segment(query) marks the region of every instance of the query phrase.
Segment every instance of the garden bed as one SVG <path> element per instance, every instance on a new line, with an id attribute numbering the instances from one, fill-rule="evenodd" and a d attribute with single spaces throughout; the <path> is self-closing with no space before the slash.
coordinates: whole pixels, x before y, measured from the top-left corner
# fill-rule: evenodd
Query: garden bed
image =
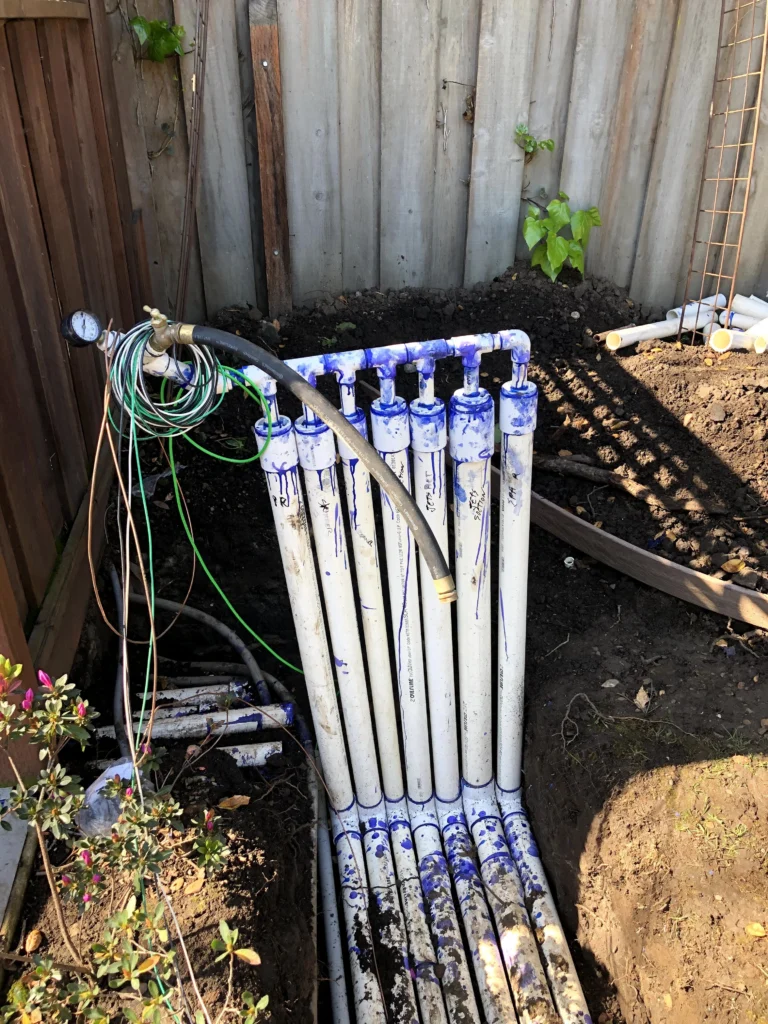
<path id="1" fill-rule="evenodd" d="M 767 643 L 763 634 L 705 613 L 635 583 L 533 528 L 529 593 L 526 751 L 526 797 L 595 1021 L 692 1024 L 766 1020 L 766 940 L 748 935 L 746 925 L 766 922 L 765 721 L 768 717 Z M 621 538 L 702 571 L 724 573 L 720 564 L 739 558 L 741 582 L 762 590 L 768 565 L 768 526 L 760 504 L 768 501 L 763 439 L 768 428 L 768 366 L 741 352 L 717 361 L 704 350 L 662 342 L 618 357 L 602 352 L 591 335 L 632 321 L 657 320 L 659 310 L 638 310 L 614 287 L 585 285 L 566 275 L 555 285 L 520 265 L 492 285 L 471 292 L 320 297 L 317 309 L 297 312 L 275 330 L 236 310 L 222 312 L 216 324 L 265 341 L 284 359 L 332 348 L 360 347 L 518 327 L 530 333 L 533 352 L 531 374 L 541 391 L 535 447 L 538 456 L 576 455 L 596 466 L 632 475 L 670 502 L 704 501 L 706 512 L 673 511 L 582 480 L 537 470 L 534 481 L 537 492 Z M 295 789 L 277 787 L 260 800 L 272 781 L 255 777 L 229 785 L 228 793 L 249 784 L 252 806 L 232 815 L 235 856 L 226 873 L 182 904 L 202 956 L 224 909 L 242 929 L 264 963 L 237 982 L 270 995 L 270 1011 L 294 1022 L 310 1014 L 310 851 L 300 815 L 294 840 L 285 844 L 280 809 L 296 799 Z M 284 659 L 294 662 L 298 655 L 264 480 L 258 464 L 242 467 L 209 459 L 182 441 L 175 452 L 200 551 L 239 612 Z M 192 563 L 167 479 L 160 481 L 151 501 L 159 596 L 182 600 Z M 74 677 L 107 715 L 115 653 L 95 616 L 90 616 Z M 225 455 L 251 454 L 254 404 L 234 394 L 205 425 L 203 443 Z M 162 641 L 161 653 L 173 658 L 232 660 L 218 639 L 181 620 Z M 190 602 L 231 623 L 213 588 L 198 569 Z M 255 646 L 260 665 L 284 680 L 307 710 L 301 678 Z M 509 375 L 509 356 L 484 357 L 482 383 L 495 394 Z M 457 367 L 438 364 L 437 391 L 445 397 L 461 382 Z M 416 377 L 405 373 L 397 386 L 407 398 L 415 395 Z M 146 473 L 165 468 L 158 453 L 145 449 Z M 25 911 L 28 928 L 47 911 L 35 903 Z M 281 407 L 293 416 L 297 407 L 281 394 Z M 278 875 L 263 892 L 259 871 L 269 878 Z M 336 384 L 324 379 L 320 387 L 332 395 Z"/>

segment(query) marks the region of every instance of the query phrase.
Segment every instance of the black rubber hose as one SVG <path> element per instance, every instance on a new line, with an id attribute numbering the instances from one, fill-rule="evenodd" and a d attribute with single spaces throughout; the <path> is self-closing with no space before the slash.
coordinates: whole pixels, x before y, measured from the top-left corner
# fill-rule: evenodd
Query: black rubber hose
<path id="1" fill-rule="evenodd" d="M 192 339 L 195 343 L 221 349 L 263 370 L 289 390 L 305 405 L 320 417 L 360 460 L 386 493 L 407 524 L 435 583 L 440 601 L 448 602 L 456 599 L 455 585 L 450 570 L 432 530 L 412 497 L 396 475 L 372 447 L 333 405 L 298 373 L 278 358 L 256 345 L 238 336 L 208 326 L 196 325 L 192 331 Z"/>
<path id="2" fill-rule="evenodd" d="M 155 607 L 186 616 L 207 626 L 222 636 L 240 656 L 248 669 L 260 700 L 267 705 L 270 700 L 264 677 L 258 664 L 246 645 L 238 635 L 225 624 L 208 613 L 190 606 L 166 599 L 155 598 L 154 603 Z M 131 592 L 129 596 L 130 601 L 147 606 L 145 594 Z"/>

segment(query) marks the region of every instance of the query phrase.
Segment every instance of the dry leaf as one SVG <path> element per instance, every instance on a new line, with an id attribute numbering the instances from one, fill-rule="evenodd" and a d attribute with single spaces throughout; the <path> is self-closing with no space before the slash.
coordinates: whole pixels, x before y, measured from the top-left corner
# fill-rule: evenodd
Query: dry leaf
<path id="1" fill-rule="evenodd" d="M 276 331 L 280 332 L 280 321 L 276 319 L 272 320 L 272 324 Z"/>
<path id="2" fill-rule="evenodd" d="M 708 366 L 712 366 L 713 364 L 713 360 L 709 358 L 705 358 L 704 360 L 704 364 Z"/>
<path id="3" fill-rule="evenodd" d="M 137 974 L 145 973 L 151 970 L 159 963 L 161 958 L 158 954 L 153 954 L 140 963 L 137 968 Z"/>
<path id="4" fill-rule="evenodd" d="M 667 530 L 663 533 L 669 541 L 673 543 L 678 539 L 677 535 L 671 530 Z"/>
<path id="5" fill-rule="evenodd" d="M 582 515 L 586 513 L 586 508 L 580 505 L 575 508 L 577 509 L 576 510 L 577 514 Z"/>
<path id="6" fill-rule="evenodd" d="M 693 418 L 693 414 L 689 412 L 684 415 L 683 420 L 683 427 L 687 427 Z"/>
<path id="7" fill-rule="evenodd" d="M 766 936 L 766 931 L 763 925 L 758 922 L 750 922 L 745 927 L 745 931 L 750 937 L 757 938 L 761 938 Z"/>
<path id="8" fill-rule="evenodd" d="M 29 954 L 33 953 L 39 949 L 43 941 L 43 934 L 41 930 L 37 929 L 33 929 L 27 936 L 24 943 L 24 947 L 25 953 Z"/>
<path id="9" fill-rule="evenodd" d="M 184 884 L 183 878 L 178 878 L 174 879 L 170 886 L 170 891 L 173 893 L 180 891 Z"/>
<path id="10" fill-rule="evenodd" d="M 601 520 L 597 520 L 593 525 L 598 529 L 602 529 L 603 525 L 603 521 Z"/>
<path id="11" fill-rule="evenodd" d="M 677 341 L 674 346 L 677 351 L 681 351 L 682 349 L 682 343 L 679 341 Z"/>
<path id="12" fill-rule="evenodd" d="M 570 450 L 564 449 L 558 451 L 558 456 L 561 458 L 566 458 L 566 459 L 571 457 L 573 453 Z"/>
<path id="13" fill-rule="evenodd" d="M 673 1004 L 672 995 L 668 992 L 663 993 L 663 998 L 666 1008 L 671 1009 Z"/>
<path id="14" fill-rule="evenodd" d="M 261 959 L 258 953 L 251 949 L 238 949 L 234 951 L 236 956 L 253 966 L 257 966 L 261 964 Z"/>
<path id="15" fill-rule="evenodd" d="M 250 802 L 250 797 L 245 795 L 234 795 L 224 799 L 218 804 L 219 809 L 234 810 L 243 806 L 247 806 Z"/>
<path id="16" fill-rule="evenodd" d="M 636 695 L 634 702 L 637 707 L 642 711 L 646 710 L 650 703 L 650 698 L 643 685 L 641 686 Z"/>
<path id="17" fill-rule="evenodd" d="M 719 356 L 718 361 L 718 362 L 722 362 L 730 358 L 732 354 L 730 351 L 726 351 Z"/>
<path id="18" fill-rule="evenodd" d="M 184 889 L 184 893 L 187 895 L 192 895 L 201 891 L 204 884 L 204 877 L 199 877 L 190 882 Z"/>
<path id="19" fill-rule="evenodd" d="M 734 558 L 725 562 L 721 567 L 723 571 L 729 574 L 733 574 L 741 571 L 745 566 L 745 562 L 740 558 Z"/>

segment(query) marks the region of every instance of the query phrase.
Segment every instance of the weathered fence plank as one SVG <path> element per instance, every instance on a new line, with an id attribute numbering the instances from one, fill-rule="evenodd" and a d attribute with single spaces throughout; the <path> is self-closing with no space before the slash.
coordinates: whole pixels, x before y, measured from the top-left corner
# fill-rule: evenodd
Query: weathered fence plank
<path id="1" fill-rule="evenodd" d="M 341 211 L 342 233 L 342 284 L 345 291 L 377 286 L 379 281 L 379 219 L 381 156 L 381 115 L 381 0 L 338 0 L 338 19 Z"/>
<path id="2" fill-rule="evenodd" d="M 478 69 L 464 277 L 466 286 L 489 279 L 500 273 L 514 261 L 524 168 L 524 153 L 514 142 L 515 125 L 528 119 L 539 0 L 521 0 L 513 5 L 502 0 L 483 0 L 478 51 Z"/>
<path id="3" fill-rule="evenodd" d="M 622 68 L 618 100 L 609 139 L 608 163 L 598 202 L 603 222 L 603 228 L 593 234 L 589 251 L 589 265 L 591 272 L 626 288 L 630 281 L 644 204 L 652 154 L 678 10 L 677 0 L 643 0 L 635 9 Z"/>
<path id="4" fill-rule="evenodd" d="M 560 171 L 563 157 L 578 19 L 581 0 L 550 0 L 540 4 L 538 18 L 530 107 L 526 122 L 532 135 L 539 140 L 553 139 L 555 143 L 554 151 L 540 150 L 525 167 L 521 217 L 525 216 L 529 198 L 545 205 L 558 194 L 560 182 Z M 527 258 L 529 251 L 522 236 L 522 221 L 519 221 L 517 253 L 519 257 Z"/>
<path id="5" fill-rule="evenodd" d="M 679 294 L 679 279 L 688 264 L 701 167 L 703 162 L 717 45 L 717 26 L 719 22 L 720 0 L 681 0 L 680 8 L 649 177 L 647 193 L 629 292 L 639 301 L 667 306 L 673 305 Z"/>
<path id="6" fill-rule="evenodd" d="M 292 272 L 294 301 L 310 301 L 326 293 L 339 294 L 342 288 L 341 225 L 339 176 L 339 114 L 336 0 L 278 0 L 278 17 L 285 130 L 287 189 L 292 241 Z"/>
<path id="7" fill-rule="evenodd" d="M 574 60 L 569 107 L 560 178 L 562 190 L 570 196 L 572 209 L 587 208 L 598 203 L 607 169 L 609 147 L 615 124 L 620 82 L 625 62 L 625 50 L 635 7 L 635 0 L 590 0 L 581 4 Z"/>
<path id="8" fill-rule="evenodd" d="M 252 68 L 252 90 L 255 102 L 258 145 L 259 175 L 269 312 L 274 318 L 292 309 L 290 250 L 281 87 L 281 75 L 276 0 L 253 0 L 250 4 L 250 56 Z"/>
<path id="9" fill-rule="evenodd" d="M 471 160 L 481 0 L 443 0 L 440 14 L 437 71 L 437 118 L 438 126 L 433 193 L 431 260 L 428 283 L 439 289 L 463 284 Z"/>
<path id="10" fill-rule="evenodd" d="M 202 116 L 196 204 L 197 221 L 206 303 L 210 315 L 223 306 L 246 303 L 256 306 L 255 276 L 250 223 L 250 214 L 234 4 L 220 1 L 209 4 L 205 74 L 204 111 Z M 193 91 L 194 51 L 180 58 L 188 128 Z M 193 32 L 196 25 L 196 0 L 174 0 L 175 20 Z"/>
<path id="11" fill-rule="evenodd" d="M 382 0 L 381 117 L 381 287 L 388 288 L 426 285 L 429 272 L 437 133 L 436 122 L 436 78 L 439 4 L 404 0 Z"/>

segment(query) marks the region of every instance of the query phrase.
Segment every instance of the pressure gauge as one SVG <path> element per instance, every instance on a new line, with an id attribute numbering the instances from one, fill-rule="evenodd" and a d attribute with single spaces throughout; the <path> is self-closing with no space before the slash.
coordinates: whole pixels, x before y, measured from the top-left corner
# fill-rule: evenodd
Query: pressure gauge
<path id="1" fill-rule="evenodd" d="M 66 341 L 71 345 L 77 347 L 85 347 L 98 341 L 103 332 L 103 328 L 98 318 L 92 312 L 85 310 L 78 310 L 63 318 L 61 325 L 61 332 Z"/>

